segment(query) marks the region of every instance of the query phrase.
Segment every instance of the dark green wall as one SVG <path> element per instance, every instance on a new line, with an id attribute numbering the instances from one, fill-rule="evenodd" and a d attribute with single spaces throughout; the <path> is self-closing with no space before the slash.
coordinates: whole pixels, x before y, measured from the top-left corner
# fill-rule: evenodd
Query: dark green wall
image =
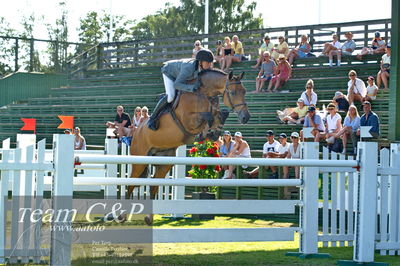
<path id="1" fill-rule="evenodd" d="M 51 88 L 55 88 L 67 85 L 67 75 L 61 74 L 54 74 L 32 73 L 15 73 L 1 79 L 0 80 L 0 107 L 18 101 L 23 101 L 35 97 L 45 97 L 49 96 Z"/>

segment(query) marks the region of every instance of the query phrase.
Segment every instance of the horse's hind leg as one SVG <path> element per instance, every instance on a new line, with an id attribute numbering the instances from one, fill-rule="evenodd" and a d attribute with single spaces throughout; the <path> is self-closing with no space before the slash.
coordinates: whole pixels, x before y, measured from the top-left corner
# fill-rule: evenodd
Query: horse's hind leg
<path id="1" fill-rule="evenodd" d="M 156 168 L 153 178 L 165 178 L 166 174 L 169 172 L 173 165 L 158 165 L 154 167 Z M 159 188 L 159 186 L 151 186 L 151 199 L 154 200 L 158 192 Z M 153 214 L 150 214 L 145 217 L 145 222 L 149 225 L 151 225 L 153 222 Z"/>
<path id="2" fill-rule="evenodd" d="M 149 165 L 140 165 L 134 164 L 136 165 L 132 165 L 132 169 L 131 178 L 143 178 L 147 176 L 148 172 L 147 170 L 148 166 Z M 127 188 L 126 199 L 130 199 L 134 190 L 135 186 L 128 186 Z"/>

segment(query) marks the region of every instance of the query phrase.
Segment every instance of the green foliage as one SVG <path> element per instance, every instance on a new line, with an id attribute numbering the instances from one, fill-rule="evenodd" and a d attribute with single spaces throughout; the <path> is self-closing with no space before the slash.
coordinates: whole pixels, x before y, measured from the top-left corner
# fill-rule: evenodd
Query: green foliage
<path id="1" fill-rule="evenodd" d="M 214 157 L 219 158 L 219 152 L 218 145 L 207 139 L 204 141 L 194 143 L 194 147 L 189 151 L 189 157 Z M 191 169 L 188 172 L 190 177 L 197 179 L 214 179 L 218 178 L 219 172 L 222 168 L 218 165 L 193 165 Z M 208 190 L 214 192 L 216 191 L 216 187 L 209 187 Z"/>
<path id="2" fill-rule="evenodd" d="M 154 38 L 180 36 L 194 34 L 204 33 L 204 0 L 181 0 L 180 6 L 173 6 L 167 2 L 164 9 L 160 10 L 155 15 L 149 15 L 142 19 L 136 26 L 132 28 L 134 37 L 137 39 Z M 260 29 L 263 25 L 263 21 L 260 13 L 256 18 L 253 14 L 256 7 L 255 1 L 246 6 L 244 0 L 214 0 L 209 2 L 209 33 L 228 32 L 235 31 Z"/>
<path id="3" fill-rule="evenodd" d="M 114 15 L 113 18 L 112 29 L 113 27 L 113 36 L 110 36 L 110 15 L 103 10 L 100 14 L 94 11 L 88 12 L 85 17 L 80 19 L 80 27 L 78 28 L 79 40 L 84 43 L 93 45 L 102 42 L 110 42 L 123 41 L 131 39 L 131 33 L 130 29 L 133 25 L 133 20 L 127 20 L 124 16 L 120 15 Z"/>
<path id="4" fill-rule="evenodd" d="M 14 65 L 15 44 L 15 40 L 13 39 L 0 38 L 0 76 L 3 76 L 13 71 Z M 11 28 L 9 24 L 5 19 L 4 17 L 0 17 L 0 35 L 3 36 L 13 36 L 16 34 L 15 30 Z"/>

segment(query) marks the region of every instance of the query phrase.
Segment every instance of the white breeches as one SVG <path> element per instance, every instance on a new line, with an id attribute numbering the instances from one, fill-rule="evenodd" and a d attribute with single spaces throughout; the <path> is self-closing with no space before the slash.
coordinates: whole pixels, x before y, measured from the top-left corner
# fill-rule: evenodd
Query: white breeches
<path id="1" fill-rule="evenodd" d="M 163 77 L 165 89 L 167 95 L 167 99 L 168 103 L 171 103 L 175 97 L 175 92 L 174 81 L 169 78 L 169 77 L 164 74 L 163 73 Z"/>

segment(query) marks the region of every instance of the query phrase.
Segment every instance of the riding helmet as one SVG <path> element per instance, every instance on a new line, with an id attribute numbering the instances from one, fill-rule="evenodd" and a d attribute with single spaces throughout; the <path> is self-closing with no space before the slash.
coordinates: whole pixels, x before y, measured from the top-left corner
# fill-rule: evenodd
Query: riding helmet
<path id="1" fill-rule="evenodd" d="M 210 62 L 210 63 L 214 61 L 214 56 L 212 52 L 210 50 L 206 49 L 202 49 L 197 53 L 196 58 L 197 60 L 202 61 Z"/>

